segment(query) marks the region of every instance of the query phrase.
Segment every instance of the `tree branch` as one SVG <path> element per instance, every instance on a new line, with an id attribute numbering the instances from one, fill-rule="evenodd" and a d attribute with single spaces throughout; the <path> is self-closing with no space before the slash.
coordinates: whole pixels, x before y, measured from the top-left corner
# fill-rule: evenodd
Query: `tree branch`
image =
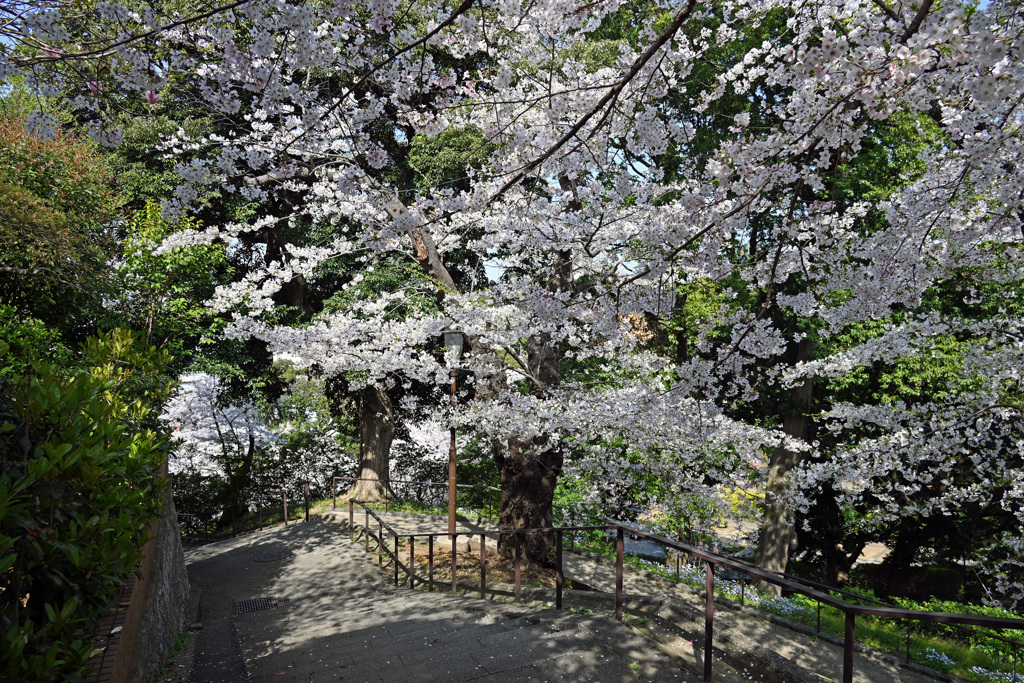
<path id="1" fill-rule="evenodd" d="M 689 0 L 676 16 L 673 21 L 658 38 L 642 55 L 637 58 L 627 74 L 614 85 L 591 110 L 576 122 L 571 129 L 542 154 L 524 167 L 516 176 L 507 182 L 490 198 L 488 203 L 494 202 L 553 155 L 570 140 L 599 112 L 608 104 L 609 108 L 596 127 L 595 131 L 603 125 L 623 88 L 631 81 L 662 46 L 670 40 L 690 15 L 697 0 Z"/>

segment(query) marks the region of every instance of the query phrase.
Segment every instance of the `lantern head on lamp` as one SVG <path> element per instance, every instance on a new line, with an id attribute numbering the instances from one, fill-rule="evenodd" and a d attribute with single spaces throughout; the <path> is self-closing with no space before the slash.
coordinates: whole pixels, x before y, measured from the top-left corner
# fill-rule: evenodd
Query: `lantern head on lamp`
<path id="1" fill-rule="evenodd" d="M 456 360 L 460 359 L 463 351 L 464 342 L 464 338 L 461 332 L 457 330 L 443 330 L 444 343 L 447 349 L 453 353 Z"/>

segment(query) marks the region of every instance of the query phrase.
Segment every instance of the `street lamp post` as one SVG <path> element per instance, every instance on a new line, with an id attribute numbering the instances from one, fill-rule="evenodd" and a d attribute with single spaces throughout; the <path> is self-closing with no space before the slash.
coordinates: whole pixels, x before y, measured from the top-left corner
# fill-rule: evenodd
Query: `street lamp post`
<path id="1" fill-rule="evenodd" d="M 455 412 L 457 399 L 456 370 L 452 367 L 451 374 L 451 395 L 452 419 L 450 431 L 449 473 L 448 490 L 448 529 L 453 541 L 456 528 L 456 509 L 457 487 L 456 462 L 457 453 L 456 444 Z M 451 351 L 456 361 L 460 359 L 463 349 L 463 335 L 457 331 L 444 331 L 444 342 L 447 349 Z M 452 550 L 454 554 L 454 545 Z"/>

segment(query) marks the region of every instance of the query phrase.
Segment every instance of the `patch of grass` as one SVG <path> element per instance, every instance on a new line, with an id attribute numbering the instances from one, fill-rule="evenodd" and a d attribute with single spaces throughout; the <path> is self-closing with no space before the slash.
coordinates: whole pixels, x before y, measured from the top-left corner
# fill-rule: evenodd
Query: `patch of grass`
<path id="1" fill-rule="evenodd" d="M 645 616 L 627 614 L 623 614 L 623 623 L 629 626 L 641 626 L 647 623 L 649 617 Z"/>

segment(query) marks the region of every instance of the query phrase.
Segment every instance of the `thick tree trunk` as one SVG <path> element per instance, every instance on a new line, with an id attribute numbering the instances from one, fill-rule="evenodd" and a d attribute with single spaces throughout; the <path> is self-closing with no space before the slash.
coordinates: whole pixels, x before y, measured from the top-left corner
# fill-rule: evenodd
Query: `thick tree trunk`
<path id="1" fill-rule="evenodd" d="M 802 452 L 779 448 L 770 458 L 763 517 L 756 555 L 756 564 L 774 571 L 785 572 L 790 554 L 795 548 L 797 542 L 793 509 L 783 500 L 788 482 L 787 475 L 802 459 Z M 810 412 L 813 396 L 813 381 L 809 379 L 792 390 L 792 396 L 796 405 L 794 412 L 783 417 L 783 430 L 786 435 L 801 440 L 807 439 L 811 425 Z M 806 338 L 798 344 L 797 361 L 809 360 L 813 357 L 814 343 Z M 775 584 L 762 583 L 759 588 L 777 595 L 782 592 Z"/>
<path id="2" fill-rule="evenodd" d="M 390 487 L 390 450 L 394 435 L 394 417 L 392 403 L 386 392 L 382 389 L 370 386 L 358 399 L 360 426 L 360 453 L 359 480 L 343 498 L 351 498 L 362 501 L 376 501 L 392 494 Z"/>
<path id="3" fill-rule="evenodd" d="M 547 527 L 551 525 L 554 489 L 562 466 L 562 453 L 547 446 L 548 439 L 544 436 L 528 440 L 512 439 L 506 444 L 494 443 L 494 458 L 500 467 L 502 492 L 501 498 L 500 529 Z M 532 393 L 543 396 L 545 392 L 559 384 L 558 347 L 546 334 L 531 336 L 527 342 L 527 369 Z M 445 293 L 458 291 L 454 280 L 441 259 L 429 228 L 416 220 L 407 228 L 417 261 L 422 269 L 442 285 L 438 293 L 439 300 L 443 300 Z M 567 291 L 573 286 L 571 250 L 563 250 L 556 253 L 548 274 L 547 289 L 552 292 Z M 541 534 L 532 534 L 524 539 L 523 558 L 530 563 L 544 565 L 550 562 L 551 537 L 541 538 Z M 477 399 L 483 399 L 504 392 L 504 371 L 497 362 L 495 370 L 477 377 Z M 394 219 L 408 223 L 408 209 L 396 199 L 384 206 Z M 499 542 L 499 552 L 509 558 L 514 551 L 514 538 L 504 534 Z M 478 354 L 486 350 L 475 338 L 469 337 L 466 343 Z M 564 190 L 575 192 L 575 186 L 564 176 L 560 181 Z M 575 197 L 568 207 L 569 211 L 578 211 L 582 205 Z"/>
<path id="4" fill-rule="evenodd" d="M 501 494 L 499 528 L 506 530 L 551 527 L 553 522 L 552 509 L 554 492 L 563 462 L 561 450 L 547 446 L 546 439 L 537 438 L 529 440 L 514 439 L 509 441 L 506 447 L 497 446 L 495 456 L 501 475 Z M 521 556 L 526 563 L 541 566 L 551 566 L 552 560 L 553 535 L 548 533 L 534 533 L 520 535 Z M 499 540 L 498 550 L 501 557 L 514 558 L 515 538 L 510 534 L 502 534 Z"/>

